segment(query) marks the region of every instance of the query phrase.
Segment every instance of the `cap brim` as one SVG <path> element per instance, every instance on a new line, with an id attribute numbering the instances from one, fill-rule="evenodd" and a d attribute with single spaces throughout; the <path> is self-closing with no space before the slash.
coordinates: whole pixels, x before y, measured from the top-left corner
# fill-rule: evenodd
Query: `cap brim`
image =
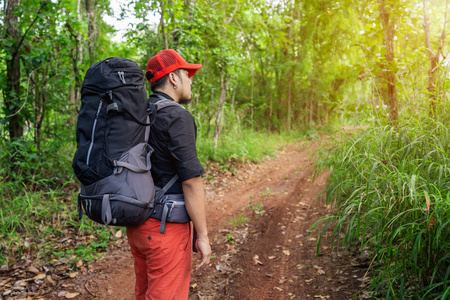
<path id="1" fill-rule="evenodd" d="M 202 65 L 200 64 L 190 64 L 188 63 L 184 65 L 179 68 L 188 70 L 188 76 L 191 77 L 195 74 L 197 70 L 202 68 Z"/>

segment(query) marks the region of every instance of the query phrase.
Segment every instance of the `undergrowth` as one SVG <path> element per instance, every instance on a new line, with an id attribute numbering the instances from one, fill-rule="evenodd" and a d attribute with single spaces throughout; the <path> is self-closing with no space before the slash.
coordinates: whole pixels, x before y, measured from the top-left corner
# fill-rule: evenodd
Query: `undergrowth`
<path id="1" fill-rule="evenodd" d="M 38 258 L 46 261 L 63 258 L 69 258 L 73 261 L 79 259 L 87 260 L 92 259 L 100 253 L 106 242 L 110 241 L 114 237 L 109 228 L 88 221 L 85 216 L 80 222 L 76 210 L 76 195 L 78 191 L 78 185 L 75 180 L 71 166 L 73 143 L 63 141 L 56 139 L 51 142 L 43 143 L 40 150 L 30 141 L 20 140 L 10 143 L 4 139 L 1 144 L 0 167 L 0 265 L 11 264 L 28 259 Z"/>
<path id="2" fill-rule="evenodd" d="M 443 124 L 432 121 L 412 124 L 396 130 L 388 126 L 369 129 L 354 137 L 339 141 L 318 160 L 317 173 L 326 168 L 331 170 L 326 192 L 328 202 L 334 205 L 336 212 L 314 224 L 312 229 L 321 227 L 319 234 L 319 243 L 327 228 L 333 228 L 333 247 L 340 245 L 346 247 L 356 246 L 361 249 L 368 249 L 372 258 L 369 269 L 372 276 L 371 288 L 374 299 L 450 299 L 450 129 Z"/>

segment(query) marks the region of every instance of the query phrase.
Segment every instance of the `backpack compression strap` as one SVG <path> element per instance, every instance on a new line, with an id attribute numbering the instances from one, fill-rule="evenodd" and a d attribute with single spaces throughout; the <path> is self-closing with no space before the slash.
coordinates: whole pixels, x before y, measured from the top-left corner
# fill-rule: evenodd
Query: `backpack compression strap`
<path id="1" fill-rule="evenodd" d="M 151 126 L 146 126 L 145 131 L 145 142 L 148 143 L 151 127 L 156 118 L 156 115 L 158 111 L 166 107 L 173 106 L 182 106 L 174 101 L 172 101 L 167 99 L 161 96 L 162 95 L 154 94 L 161 99 L 154 104 L 150 106 L 149 110 L 149 114 L 154 116 L 152 121 L 150 123 L 150 118 L 151 117 L 147 116 L 147 122 Z M 149 150 L 146 158 L 147 162 L 147 168 L 143 169 L 122 161 L 113 161 L 114 168 L 114 174 L 121 173 L 122 168 L 126 168 L 134 172 L 139 173 L 143 173 L 151 169 L 151 163 L 150 158 L 152 151 L 151 147 L 148 145 Z"/>

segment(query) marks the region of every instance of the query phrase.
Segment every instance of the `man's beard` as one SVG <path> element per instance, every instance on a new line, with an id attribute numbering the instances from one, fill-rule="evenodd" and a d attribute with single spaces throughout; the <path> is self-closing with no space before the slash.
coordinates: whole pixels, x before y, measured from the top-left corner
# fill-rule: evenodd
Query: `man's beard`
<path id="1" fill-rule="evenodd" d="M 177 103 L 182 104 L 189 104 L 190 103 L 192 99 L 190 98 L 188 99 L 179 99 L 179 102 Z"/>

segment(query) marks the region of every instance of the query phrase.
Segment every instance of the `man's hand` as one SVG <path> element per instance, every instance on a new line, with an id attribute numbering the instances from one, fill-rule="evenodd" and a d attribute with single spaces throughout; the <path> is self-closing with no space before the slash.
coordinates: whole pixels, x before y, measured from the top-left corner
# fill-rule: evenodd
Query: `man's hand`
<path id="1" fill-rule="evenodd" d="M 197 252 L 198 257 L 201 261 L 195 270 L 199 270 L 200 268 L 209 264 L 211 252 L 211 247 L 209 242 L 206 218 L 205 201 L 205 197 L 203 183 L 201 177 L 195 177 L 182 182 L 182 186 L 186 204 L 186 208 L 192 221 L 198 235 L 195 246 L 196 246 L 198 253 Z"/>
<path id="2" fill-rule="evenodd" d="M 208 265 L 210 261 L 211 252 L 211 248 L 208 237 L 204 238 L 198 237 L 196 241 L 197 255 L 198 259 L 202 261 L 201 262 L 196 268 L 196 272 L 197 271 L 204 266 Z"/>

